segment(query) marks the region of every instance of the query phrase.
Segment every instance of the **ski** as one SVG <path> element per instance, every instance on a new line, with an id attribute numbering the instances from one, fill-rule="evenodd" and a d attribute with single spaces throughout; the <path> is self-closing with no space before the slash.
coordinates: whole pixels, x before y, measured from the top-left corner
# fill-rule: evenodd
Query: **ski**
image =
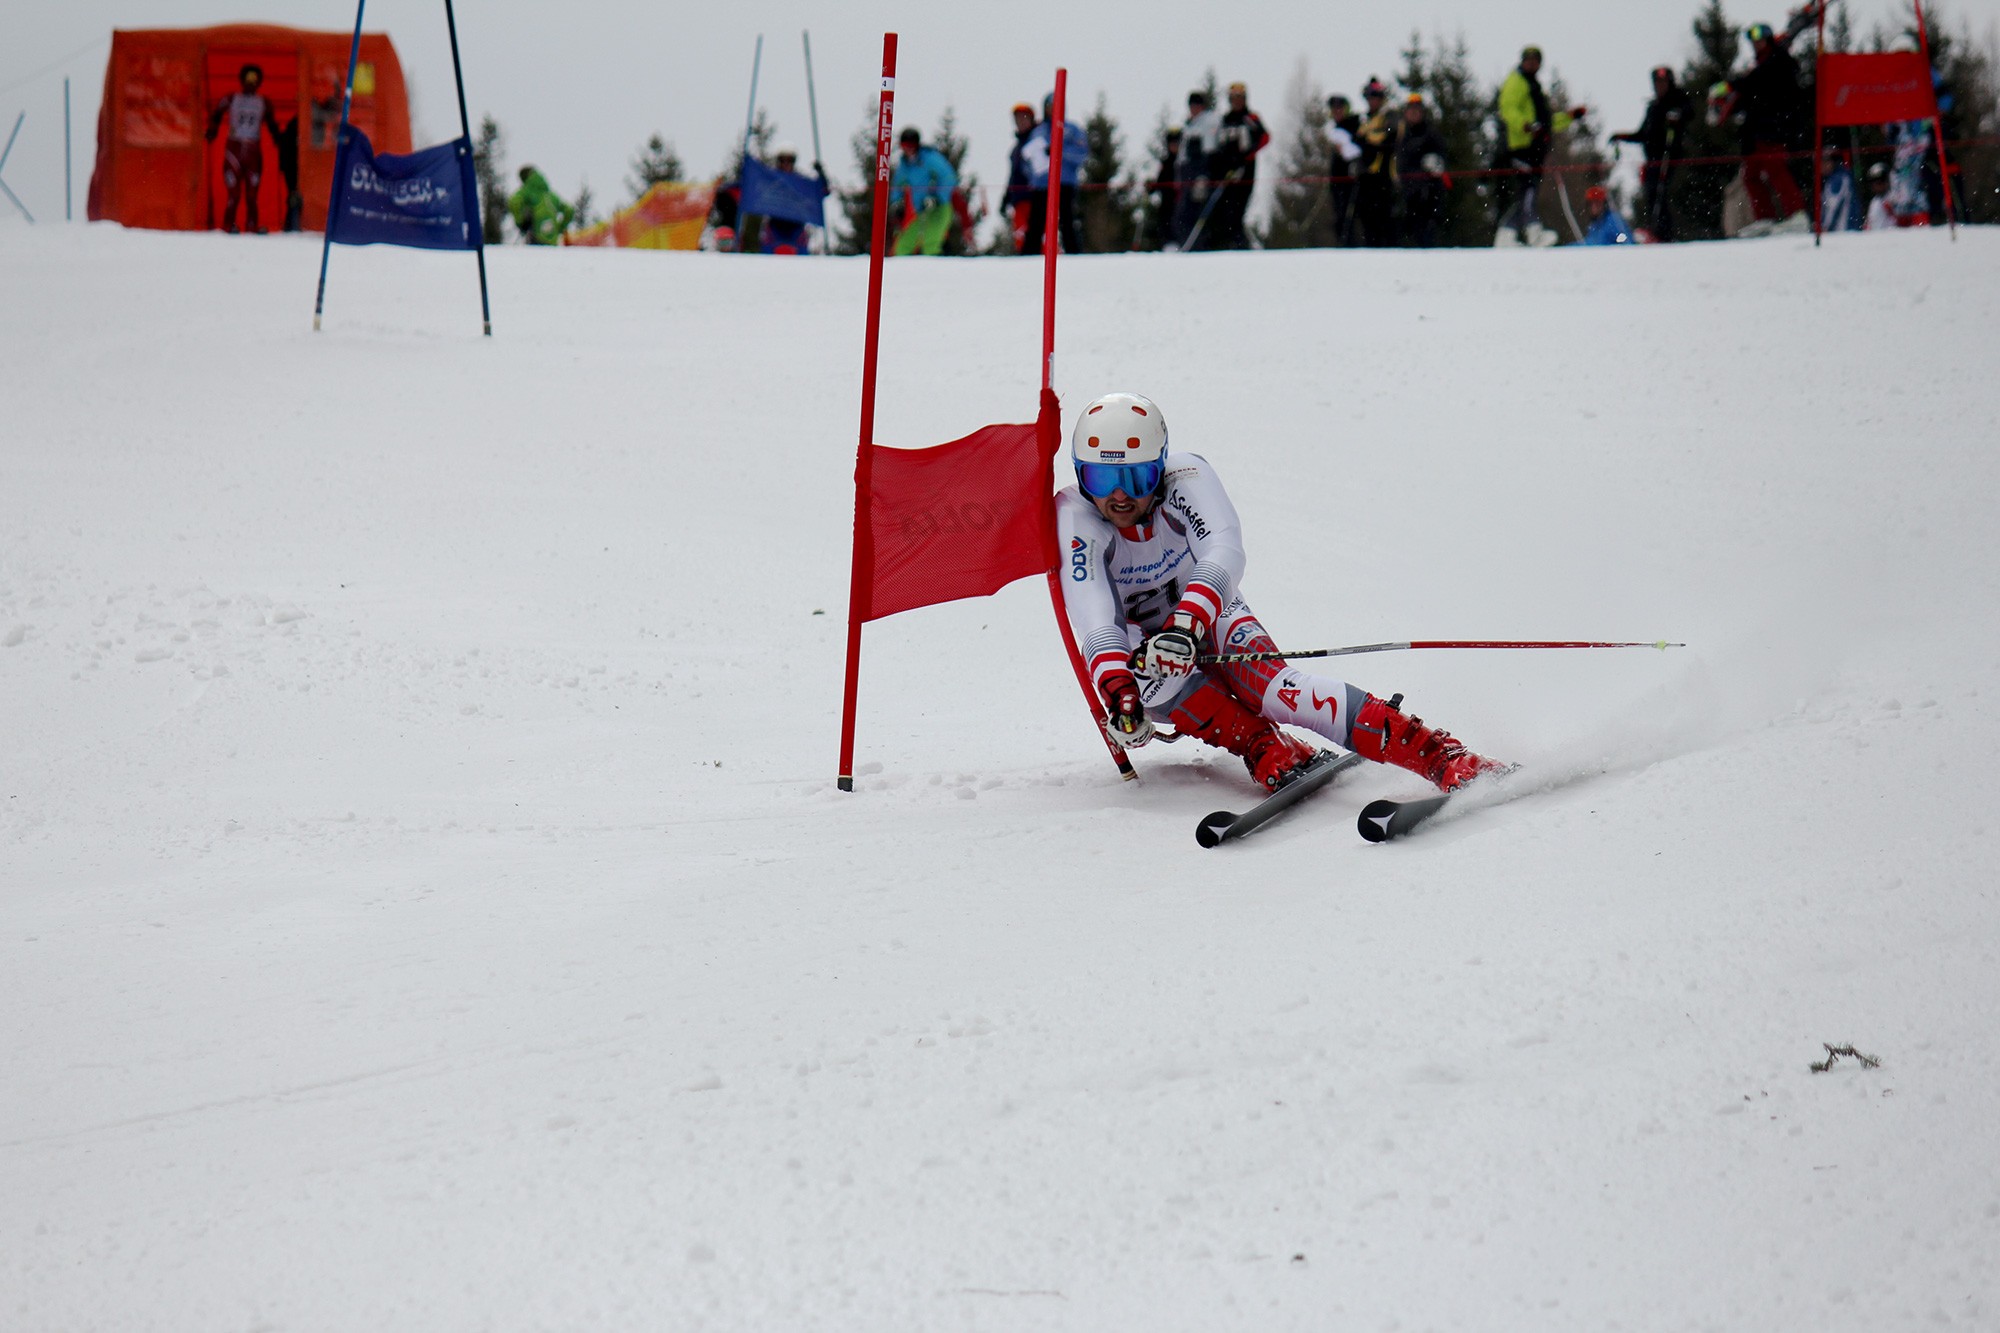
<path id="1" fill-rule="evenodd" d="M 1322 751 L 1320 755 L 1300 766 L 1290 778 L 1254 806 L 1243 812 L 1217 811 L 1201 819 L 1196 830 L 1197 843 L 1204 848 L 1211 848 L 1248 834 L 1329 783 L 1339 774 L 1363 762 L 1359 754 Z"/>
<path id="2" fill-rule="evenodd" d="M 1404 836 L 1444 809 L 1451 799 L 1449 794 L 1402 801 L 1383 799 L 1370 802 L 1360 813 L 1357 825 L 1360 836 L 1370 842 L 1380 843 Z"/>

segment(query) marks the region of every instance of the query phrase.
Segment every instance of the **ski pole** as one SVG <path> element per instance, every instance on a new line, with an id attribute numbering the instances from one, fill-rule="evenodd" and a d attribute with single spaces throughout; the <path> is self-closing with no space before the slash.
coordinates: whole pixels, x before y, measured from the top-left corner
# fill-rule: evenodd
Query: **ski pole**
<path id="1" fill-rule="evenodd" d="M 1295 652 L 1282 651 L 1206 654 L 1199 656 L 1196 661 L 1204 665 L 1221 665 L 1332 657 L 1418 649 L 1535 649 L 1652 648 L 1664 651 L 1669 648 L 1683 647 L 1687 644 L 1662 640 L 1641 642 L 1476 640 L 1431 640 L 1388 642 Z"/>

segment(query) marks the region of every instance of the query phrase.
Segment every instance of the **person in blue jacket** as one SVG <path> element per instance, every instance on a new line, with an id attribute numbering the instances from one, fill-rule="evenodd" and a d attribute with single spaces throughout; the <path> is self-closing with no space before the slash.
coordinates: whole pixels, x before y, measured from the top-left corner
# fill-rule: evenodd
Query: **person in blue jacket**
<path id="1" fill-rule="evenodd" d="M 1637 243 L 1628 225 L 1610 201 L 1607 191 L 1601 186 L 1591 186 L 1586 193 L 1586 202 L 1592 220 L 1581 243 L 1588 246 L 1620 245 Z"/>
<path id="2" fill-rule="evenodd" d="M 949 160 L 937 149 L 923 145 L 920 132 L 914 127 L 904 129 L 899 136 L 900 156 L 890 181 L 890 219 L 900 225 L 892 251 L 896 256 L 921 252 L 933 256 L 941 254 L 953 221 L 952 201 L 959 178 Z"/>
<path id="3" fill-rule="evenodd" d="M 1047 96 L 1043 105 L 1043 119 L 1031 132 L 1022 146 L 1022 158 L 1028 169 L 1031 208 L 1022 253 L 1042 254 L 1046 231 L 1047 188 L 1050 180 L 1053 95 Z M 1084 246 L 1076 214 L 1076 184 L 1089 151 L 1087 135 L 1080 125 L 1066 119 L 1062 126 L 1063 140 L 1058 189 L 1058 223 L 1060 252 L 1080 254 Z"/>
<path id="4" fill-rule="evenodd" d="M 1844 155 L 1838 148 L 1828 144 L 1823 151 L 1821 205 L 1821 231 L 1861 230 L 1862 226 L 1862 209 L 1855 180 Z"/>

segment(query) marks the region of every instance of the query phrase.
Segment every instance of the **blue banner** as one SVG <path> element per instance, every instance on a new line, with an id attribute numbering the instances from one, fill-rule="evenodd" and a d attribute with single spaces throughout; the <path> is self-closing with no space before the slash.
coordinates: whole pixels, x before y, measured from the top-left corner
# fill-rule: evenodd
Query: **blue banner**
<path id="1" fill-rule="evenodd" d="M 347 245 L 388 244 L 447 250 L 477 250 L 483 243 L 472 151 L 465 138 L 402 155 L 376 155 L 366 135 L 351 125 L 344 127 L 327 230 L 329 241 Z"/>
<path id="2" fill-rule="evenodd" d="M 754 215 L 817 226 L 823 222 L 822 203 L 829 189 L 818 177 L 778 170 L 746 156 L 742 164 L 740 213 Z"/>

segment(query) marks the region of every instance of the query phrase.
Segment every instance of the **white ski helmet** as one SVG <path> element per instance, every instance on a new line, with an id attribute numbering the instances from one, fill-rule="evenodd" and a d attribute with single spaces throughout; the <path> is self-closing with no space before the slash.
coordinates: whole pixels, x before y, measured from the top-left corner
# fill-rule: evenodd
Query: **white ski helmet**
<path id="1" fill-rule="evenodd" d="M 1169 432 L 1159 407 L 1148 398 L 1130 393 L 1110 393 L 1091 402 L 1080 415 L 1072 434 L 1072 453 L 1081 491 L 1088 496 L 1101 499 L 1120 489 L 1136 500 L 1155 494 L 1163 480 Z"/>

